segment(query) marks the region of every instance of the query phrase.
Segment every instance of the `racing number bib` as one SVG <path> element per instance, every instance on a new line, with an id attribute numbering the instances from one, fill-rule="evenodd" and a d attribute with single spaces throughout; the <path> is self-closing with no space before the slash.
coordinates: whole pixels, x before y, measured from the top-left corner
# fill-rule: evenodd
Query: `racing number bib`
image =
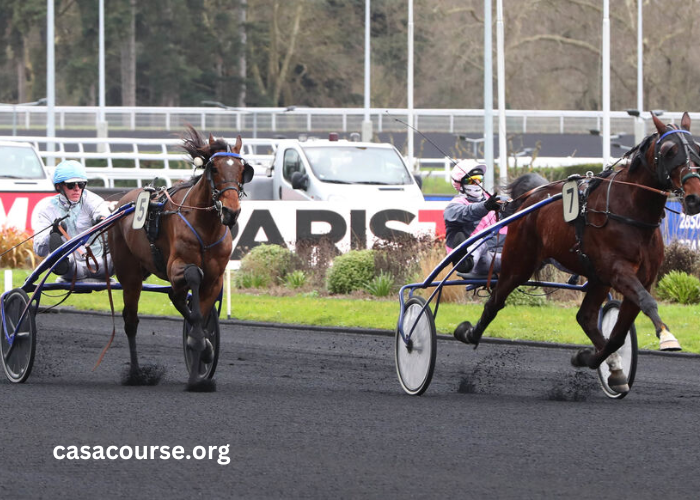
<path id="1" fill-rule="evenodd" d="M 563 211 L 563 215 L 565 222 L 569 223 L 575 220 L 578 216 L 580 212 L 578 190 L 578 186 L 576 180 L 565 182 L 562 188 Z"/>
<path id="2" fill-rule="evenodd" d="M 137 230 L 143 228 L 147 217 L 150 198 L 150 193 L 146 191 L 142 191 L 137 197 L 135 204 L 134 217 L 132 221 L 132 229 Z"/>

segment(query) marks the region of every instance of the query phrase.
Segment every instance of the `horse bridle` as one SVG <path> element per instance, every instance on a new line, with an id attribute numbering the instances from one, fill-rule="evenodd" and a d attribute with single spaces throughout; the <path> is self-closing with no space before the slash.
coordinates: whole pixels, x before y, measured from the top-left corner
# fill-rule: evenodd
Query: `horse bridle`
<path id="1" fill-rule="evenodd" d="M 672 128 L 659 137 L 655 143 L 654 156 L 657 177 L 664 189 L 672 189 L 671 177 L 671 173 L 677 168 L 682 166 L 679 192 L 684 193 L 683 185 L 691 178 L 696 178 L 700 179 L 700 175 L 696 172 L 700 167 L 700 156 L 687 140 L 686 135 L 692 135 L 688 130 Z M 671 158 L 659 158 L 662 143 L 671 140 L 680 146 L 679 151 Z M 691 166 L 691 161 L 697 166 Z M 694 140 L 692 144 L 697 145 Z"/>
<path id="2" fill-rule="evenodd" d="M 244 159 L 240 154 L 229 152 L 219 152 L 212 155 L 204 166 L 207 181 L 209 182 L 212 194 L 213 205 L 205 208 L 186 205 L 184 203 L 187 199 L 194 185 L 189 188 L 181 203 L 176 203 L 169 195 L 166 190 L 166 195 L 173 204 L 178 207 L 177 213 L 180 213 L 181 209 L 185 208 L 193 210 L 216 210 L 218 216 L 222 219 L 223 213 L 223 205 L 220 198 L 223 193 L 229 190 L 233 190 L 238 193 L 239 199 L 247 195 L 243 188 L 243 183 L 236 180 L 224 180 L 216 184 L 213 178 L 214 169 L 213 162 L 213 158 L 223 156 L 231 157 L 239 159 L 243 162 L 244 170 L 243 176 L 245 176 L 245 169 L 252 168 Z M 235 184 L 235 186 L 230 186 L 220 190 L 216 188 L 224 184 Z"/>
<path id="3" fill-rule="evenodd" d="M 249 165 L 240 154 L 232 152 L 217 152 L 210 157 L 205 167 L 207 179 L 209 181 L 212 193 L 212 199 L 215 204 L 220 204 L 219 197 L 225 192 L 229 190 L 235 190 L 240 198 L 246 196 L 242 183 L 236 180 L 225 180 L 215 183 L 213 177 L 214 170 L 213 159 L 217 157 L 230 157 L 240 159 L 243 164 L 244 168 L 249 167 Z M 225 184 L 235 184 L 235 186 L 230 186 L 220 190 L 216 188 Z"/>

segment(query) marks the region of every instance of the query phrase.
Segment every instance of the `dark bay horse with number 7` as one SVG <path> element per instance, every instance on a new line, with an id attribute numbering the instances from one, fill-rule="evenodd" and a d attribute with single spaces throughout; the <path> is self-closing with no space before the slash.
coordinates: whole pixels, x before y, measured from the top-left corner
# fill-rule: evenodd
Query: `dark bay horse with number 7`
<path id="1" fill-rule="evenodd" d="M 252 180 L 253 168 L 245 162 L 240 154 L 242 141 L 239 135 L 233 148 L 223 139 L 215 139 L 210 135 L 207 141 L 190 125 L 183 140 L 183 149 L 192 156 L 195 167 L 203 167 L 203 173 L 174 186 L 164 195 L 158 234 L 151 243 L 145 229 L 132 229 L 133 213 L 121 219 L 109 232 L 109 245 L 112 253 L 116 275 L 123 288 L 124 305 L 123 316 L 130 352 L 130 369 L 126 383 L 137 384 L 145 377 L 138 363 L 135 341 L 138 323 L 138 306 L 143 280 L 151 273 L 171 283 L 170 300 L 191 326 L 187 339 L 187 347 L 191 351 L 189 371 L 188 390 L 214 390 L 213 382 L 200 374 L 200 363 L 211 363 L 214 355 L 212 345 L 206 337 L 203 327 L 222 289 L 224 271 L 232 253 L 232 236 L 229 228 L 235 224 L 240 212 L 243 184 Z M 143 189 L 136 189 L 126 194 L 118 204 L 123 205 L 134 201 Z M 188 305 L 187 296 L 191 290 L 191 299 Z"/>
<path id="2" fill-rule="evenodd" d="M 699 147 L 690 133 L 691 120 L 687 112 L 683 114 L 680 128 L 664 124 L 655 116 L 651 116 L 657 132 L 647 137 L 625 155 L 626 164 L 620 168 L 606 170 L 596 177 L 579 179 L 578 189 L 581 211 L 571 224 L 564 221 L 562 200 L 555 201 L 510 224 L 503 249 L 501 274 L 476 326 L 464 321 L 455 329 L 454 336 L 463 342 L 477 346 L 484 331 L 505 303 L 507 297 L 514 289 L 528 280 L 545 259 L 554 259 L 572 272 L 588 277 L 588 287 L 576 319 L 595 347 L 581 350 L 572 357 L 573 366 L 596 369 L 606 360 L 611 372 L 608 382 L 611 388 L 623 394 L 630 390 L 620 364 L 620 356 L 616 352 L 623 344 L 628 331 L 640 310 L 653 321 L 662 350 L 680 350 L 680 345 L 659 316 L 657 305 L 649 291 L 655 280 L 664 255 L 662 235 L 659 228 L 668 194 L 674 193 L 682 198 L 685 213 L 691 216 L 700 212 Z M 607 342 L 598 325 L 598 312 L 611 287 L 623 295 L 618 319 Z M 519 200 L 513 200 L 524 208 L 562 191 L 562 183 L 552 183 L 528 192 Z"/>

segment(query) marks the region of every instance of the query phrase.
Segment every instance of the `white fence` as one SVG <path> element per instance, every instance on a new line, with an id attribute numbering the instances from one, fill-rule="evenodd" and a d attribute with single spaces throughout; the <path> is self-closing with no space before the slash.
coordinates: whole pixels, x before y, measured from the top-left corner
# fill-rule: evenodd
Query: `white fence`
<path id="1" fill-rule="evenodd" d="M 85 166 L 91 179 L 101 179 L 105 187 L 115 188 L 115 181 L 136 181 L 137 187 L 142 187 L 143 181 L 150 182 L 157 178 L 170 187 L 174 181 L 190 177 L 193 174 L 188 162 L 189 156 L 180 149 L 182 142 L 178 139 L 108 138 L 74 138 L 60 137 L 51 139 L 40 136 L 0 137 L 0 141 L 11 140 L 33 143 L 47 164 L 68 159 L 77 159 L 85 165 L 87 160 L 104 161 L 104 166 Z M 244 157 L 256 168 L 256 174 L 262 175 L 272 161 L 274 152 L 279 141 L 275 139 L 262 139 L 244 138 Z M 520 167 L 532 165 L 536 167 L 551 167 L 602 163 L 601 158 L 567 157 L 537 157 L 533 163 L 530 157 L 511 157 L 509 159 L 509 167 Z M 441 158 L 413 158 L 418 173 L 424 176 L 439 174 L 443 174 L 445 181 L 449 182 L 453 159 L 446 157 Z M 125 160 L 129 166 L 114 166 L 116 160 Z"/>
<path id="2" fill-rule="evenodd" d="M 212 107 L 114 107 L 104 107 L 106 121 L 110 130 L 179 130 L 189 123 L 203 130 L 244 133 L 255 138 L 260 134 L 272 135 L 303 131 L 311 133 L 346 132 L 360 132 L 364 114 L 364 108 L 234 108 L 224 109 Z M 602 111 L 544 110 L 506 110 L 506 128 L 509 134 L 532 133 L 574 133 L 587 134 L 592 130 L 602 130 Z M 483 109 L 413 109 L 414 126 L 423 132 L 438 132 L 458 134 L 484 134 Z M 0 106 L 0 129 L 8 131 L 45 129 L 47 121 L 47 110 L 45 106 Z M 95 130 L 101 108 L 94 106 L 55 106 L 55 130 Z M 373 108 L 369 110 L 374 132 L 406 132 L 406 125 L 396 120 L 407 121 L 408 111 L 404 108 Z M 612 133 L 634 134 L 634 118 L 624 111 L 615 111 L 610 113 Z M 664 113 L 664 121 L 678 122 L 683 113 Z M 647 111 L 643 117 L 646 130 L 652 132 L 651 119 Z M 498 117 L 494 112 L 494 129 L 497 130 Z M 692 119 L 700 119 L 700 113 L 691 113 Z"/>
<path id="3" fill-rule="evenodd" d="M 144 180 L 162 179 L 166 186 L 170 186 L 172 181 L 190 177 L 192 172 L 187 161 L 190 157 L 181 150 L 182 141 L 178 139 L 108 138 L 54 138 L 21 136 L 23 137 L 0 137 L 0 140 L 10 140 L 33 143 L 47 164 L 68 159 L 77 159 L 85 165 L 87 160 L 104 160 L 105 166 L 87 166 L 86 170 L 91 179 L 101 179 L 106 187 L 115 187 L 114 183 L 118 180 L 135 180 L 140 188 Z M 243 155 L 251 164 L 267 166 L 271 161 L 277 141 L 268 139 L 245 139 Z M 114 167 L 115 160 L 126 160 L 130 167 Z M 256 152 L 265 150 L 266 154 L 260 154 Z"/>

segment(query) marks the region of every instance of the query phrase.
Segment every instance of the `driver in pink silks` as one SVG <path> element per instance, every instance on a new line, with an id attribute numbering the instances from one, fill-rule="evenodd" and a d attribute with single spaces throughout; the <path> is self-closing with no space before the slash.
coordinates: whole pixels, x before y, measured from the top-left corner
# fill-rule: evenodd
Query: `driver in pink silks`
<path id="1" fill-rule="evenodd" d="M 453 198 L 445 209 L 443 214 L 446 231 L 446 249 L 449 254 L 462 243 L 472 236 L 497 222 L 496 213 L 505 201 L 504 197 L 487 195 L 482 186 L 484 175 L 488 167 L 473 160 L 462 160 L 456 164 L 451 173 L 452 183 L 459 194 Z M 479 275 L 488 275 L 493 263 L 493 272 L 500 272 L 501 256 L 501 251 L 505 238 L 507 227 L 503 227 L 499 231 L 498 237 L 490 238 L 487 242 L 477 241 L 466 250 L 472 253 L 457 268 L 458 272 Z M 452 262 L 457 263 L 463 257 L 464 253 L 454 254 Z"/>

